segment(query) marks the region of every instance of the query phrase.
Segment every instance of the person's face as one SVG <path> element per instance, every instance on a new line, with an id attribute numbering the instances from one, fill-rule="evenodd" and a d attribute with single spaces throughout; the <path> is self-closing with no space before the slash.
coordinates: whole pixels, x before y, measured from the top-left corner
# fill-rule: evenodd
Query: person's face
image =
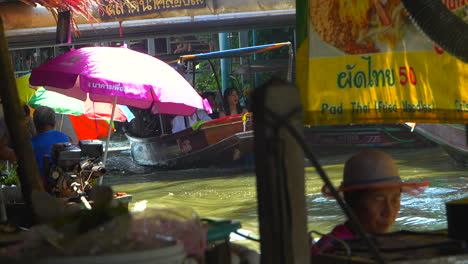
<path id="1" fill-rule="evenodd" d="M 211 107 L 214 108 L 215 106 L 215 101 L 213 96 L 208 96 L 207 99 Z"/>
<path id="2" fill-rule="evenodd" d="M 368 233 L 375 234 L 388 232 L 395 220 L 400 209 L 400 202 L 401 190 L 398 188 L 392 188 L 388 189 L 375 189 L 367 191 L 360 199 L 357 208 L 355 208 L 355 212 L 364 229 Z"/>
<path id="3" fill-rule="evenodd" d="M 234 89 L 228 96 L 228 101 L 229 105 L 235 105 L 239 102 L 239 98 L 237 93 Z"/>

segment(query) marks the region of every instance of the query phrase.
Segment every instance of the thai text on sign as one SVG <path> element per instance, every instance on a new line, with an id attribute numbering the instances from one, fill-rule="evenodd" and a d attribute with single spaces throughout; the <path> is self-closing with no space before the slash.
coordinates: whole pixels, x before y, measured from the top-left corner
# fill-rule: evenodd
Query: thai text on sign
<path id="1" fill-rule="evenodd" d="M 101 19 L 104 20 L 113 20 L 111 19 L 130 17 L 139 16 L 165 11 L 180 9 L 186 9 L 203 8 L 207 6 L 205 0 L 142 0 L 120 1 L 109 1 L 103 0 L 104 4 L 104 10 L 106 11 L 101 11 Z"/>

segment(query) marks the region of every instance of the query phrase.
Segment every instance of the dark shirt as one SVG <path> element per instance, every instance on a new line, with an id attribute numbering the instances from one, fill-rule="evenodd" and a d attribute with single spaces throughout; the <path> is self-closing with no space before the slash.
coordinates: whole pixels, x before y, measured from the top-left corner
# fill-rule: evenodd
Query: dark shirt
<path id="1" fill-rule="evenodd" d="M 216 119 L 219 118 L 219 112 L 214 112 L 210 114 L 208 114 L 212 119 Z"/>

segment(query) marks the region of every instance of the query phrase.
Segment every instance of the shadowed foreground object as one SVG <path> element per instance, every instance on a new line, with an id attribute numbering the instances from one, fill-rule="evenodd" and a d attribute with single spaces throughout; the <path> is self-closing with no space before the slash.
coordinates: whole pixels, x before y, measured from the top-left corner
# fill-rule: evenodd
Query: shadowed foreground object
<path id="1" fill-rule="evenodd" d="M 17 91 L 15 79 L 7 42 L 3 25 L 3 21 L 0 16 L 0 55 L 0 80 L 0 96 L 3 102 L 3 109 L 6 114 L 5 120 L 9 130 L 18 160 L 18 173 L 21 184 L 21 188 L 24 199 L 29 207 L 31 203 L 31 193 L 34 191 L 43 192 L 44 190 L 41 183 L 38 169 L 32 149 L 31 143 L 27 136 L 25 118 L 23 110 L 20 106 L 19 96 Z"/>
<path id="2" fill-rule="evenodd" d="M 401 0 L 413 21 L 422 32 L 443 49 L 454 56 L 465 62 L 468 62 L 468 25 L 462 19 L 458 17 L 444 5 L 442 1 L 438 0 Z"/>

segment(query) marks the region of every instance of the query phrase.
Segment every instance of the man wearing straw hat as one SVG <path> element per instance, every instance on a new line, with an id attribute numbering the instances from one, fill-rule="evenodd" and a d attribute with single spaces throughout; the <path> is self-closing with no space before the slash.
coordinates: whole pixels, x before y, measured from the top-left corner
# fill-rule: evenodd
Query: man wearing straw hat
<path id="1" fill-rule="evenodd" d="M 372 234 L 376 234 L 388 232 L 395 221 L 400 208 L 400 200 L 401 192 L 414 192 L 428 185 L 428 181 L 420 184 L 414 183 L 405 183 L 401 180 L 398 169 L 392 157 L 384 152 L 373 149 L 360 152 L 348 159 L 345 164 L 342 183 L 338 190 L 343 193 L 344 200 L 349 206 L 366 232 Z M 318 242 L 312 246 L 311 253 L 315 255 L 328 249 L 333 248 L 336 238 L 344 240 L 354 238 L 355 235 L 349 226 L 348 221 L 335 227 L 330 234 L 325 236 Z M 322 188 L 324 194 L 329 195 L 326 189 Z"/>

